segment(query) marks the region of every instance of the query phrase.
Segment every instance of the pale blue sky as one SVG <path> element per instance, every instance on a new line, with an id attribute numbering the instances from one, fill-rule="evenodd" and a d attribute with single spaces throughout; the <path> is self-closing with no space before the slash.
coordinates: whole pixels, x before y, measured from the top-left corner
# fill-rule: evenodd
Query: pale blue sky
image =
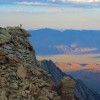
<path id="1" fill-rule="evenodd" d="M 12 26 L 18 26 L 20 23 L 23 24 L 23 28 L 30 29 L 46 28 L 61 29 L 85 29 L 100 30 L 100 0 L 0 0 L 0 25 L 1 27 Z"/>

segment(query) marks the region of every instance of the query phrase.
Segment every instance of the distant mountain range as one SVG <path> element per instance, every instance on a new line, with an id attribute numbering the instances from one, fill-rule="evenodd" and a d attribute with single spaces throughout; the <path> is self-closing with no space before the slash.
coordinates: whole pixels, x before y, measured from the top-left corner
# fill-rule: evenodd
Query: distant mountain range
<path id="1" fill-rule="evenodd" d="M 32 37 L 29 38 L 33 46 L 34 43 L 34 47 L 36 51 L 37 55 L 46 55 L 63 54 L 78 54 L 95 53 L 100 53 L 100 31 L 98 30 L 70 30 L 60 31 L 52 29 L 44 28 L 46 29 L 33 30 L 29 30 L 30 34 L 31 32 Z"/>

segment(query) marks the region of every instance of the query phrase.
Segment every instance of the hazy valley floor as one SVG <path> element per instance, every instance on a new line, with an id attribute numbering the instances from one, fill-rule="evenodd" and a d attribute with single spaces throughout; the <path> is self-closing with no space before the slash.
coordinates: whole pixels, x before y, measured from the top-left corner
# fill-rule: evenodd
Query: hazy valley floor
<path id="1" fill-rule="evenodd" d="M 100 93 L 100 78 L 99 80 L 100 76 L 100 54 L 93 54 L 77 55 L 73 55 L 69 54 L 71 55 L 67 54 L 69 55 L 61 55 L 45 56 L 37 56 L 38 61 L 39 60 L 45 60 L 43 59 L 52 60 L 56 63 L 57 68 L 58 67 L 64 72 L 72 76 L 77 79 L 81 79 L 89 88 L 94 90 Z"/>
<path id="2" fill-rule="evenodd" d="M 45 56 L 37 56 L 38 61 L 39 60 L 45 60 L 43 59 L 52 60 L 55 62 L 60 62 L 67 63 L 72 62 L 76 63 L 83 64 L 93 63 L 100 64 L 100 54 L 85 54 L 79 55 L 69 54 L 65 54 L 63 55 L 59 55 Z"/>

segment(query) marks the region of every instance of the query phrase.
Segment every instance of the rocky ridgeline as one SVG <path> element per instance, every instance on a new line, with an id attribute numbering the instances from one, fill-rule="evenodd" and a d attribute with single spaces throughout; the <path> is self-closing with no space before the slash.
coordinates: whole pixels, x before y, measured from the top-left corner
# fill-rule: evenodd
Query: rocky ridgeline
<path id="1" fill-rule="evenodd" d="M 74 96 L 73 93 L 75 85 L 75 83 L 72 79 L 68 77 L 64 77 L 60 82 L 58 88 L 58 92 L 54 91 L 53 88 L 54 83 L 53 82 L 51 79 L 51 75 L 50 75 L 39 67 L 38 62 L 36 59 L 35 55 L 35 51 L 34 51 L 32 46 L 29 42 L 28 38 L 30 35 L 27 31 L 18 27 L 8 27 L 6 28 L 0 28 L 0 100 L 74 100 Z M 67 83 L 69 84 L 66 84 Z"/>

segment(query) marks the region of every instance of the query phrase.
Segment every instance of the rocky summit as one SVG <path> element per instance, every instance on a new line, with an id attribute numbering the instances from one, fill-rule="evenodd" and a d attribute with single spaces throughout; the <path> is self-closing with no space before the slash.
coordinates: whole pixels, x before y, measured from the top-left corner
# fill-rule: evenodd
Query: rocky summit
<path id="1" fill-rule="evenodd" d="M 54 84 L 51 78 L 51 75 L 49 74 L 45 71 L 41 69 L 35 56 L 35 52 L 27 37 L 31 36 L 27 31 L 18 27 L 9 27 L 5 28 L 0 28 L 0 100 L 74 100 L 74 97 L 73 93 L 75 86 L 75 81 L 69 77 L 64 77 L 60 82 L 58 87 L 58 91 L 54 91 Z M 68 83 L 70 84 L 67 84 Z"/>

